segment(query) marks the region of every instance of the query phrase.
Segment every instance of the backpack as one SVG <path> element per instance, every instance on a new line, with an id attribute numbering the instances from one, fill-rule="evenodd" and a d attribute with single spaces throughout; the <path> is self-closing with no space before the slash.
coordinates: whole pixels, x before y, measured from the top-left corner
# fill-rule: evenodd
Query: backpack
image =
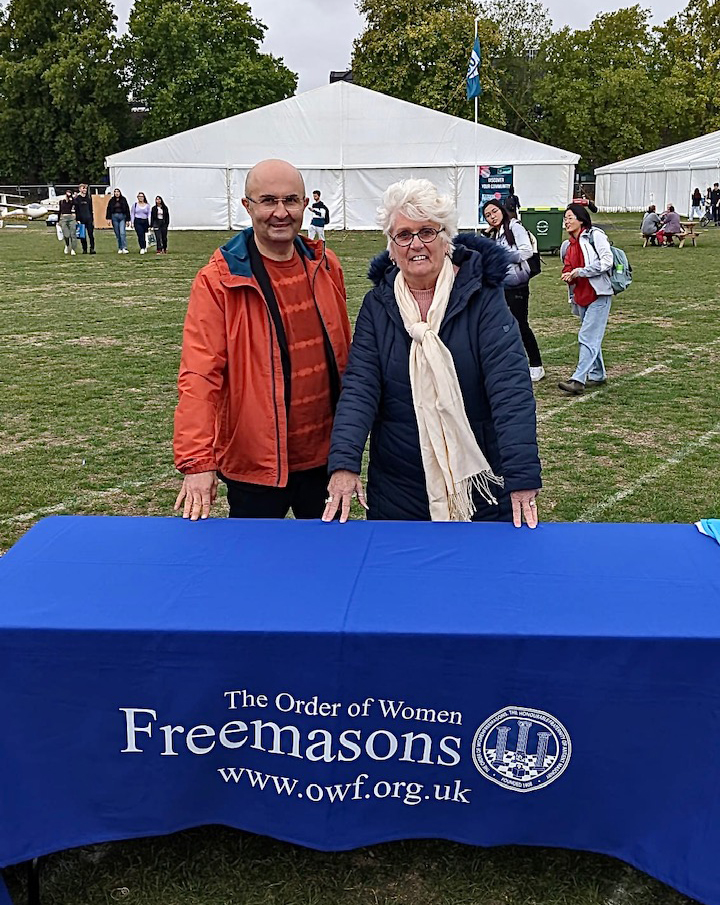
<path id="1" fill-rule="evenodd" d="M 528 265 L 528 281 L 541 273 L 542 264 L 538 249 L 537 240 L 533 233 L 531 232 L 518 221 L 528 235 L 533 253 L 530 258 L 522 262 Z M 508 244 L 516 245 L 512 229 L 510 232 L 512 241 Z"/>
<path id="2" fill-rule="evenodd" d="M 533 252 L 532 256 L 527 261 L 529 269 L 529 280 L 541 273 L 542 265 L 541 259 L 538 250 L 537 239 L 533 233 L 526 229 L 528 234 Z"/>
<path id="3" fill-rule="evenodd" d="M 630 286 L 632 282 L 632 267 L 626 254 L 623 250 L 614 246 L 610 240 L 613 263 L 609 274 L 612 288 L 613 294 L 616 295 L 622 292 Z M 593 249 L 597 252 L 592 233 L 589 229 L 588 234 Z"/>

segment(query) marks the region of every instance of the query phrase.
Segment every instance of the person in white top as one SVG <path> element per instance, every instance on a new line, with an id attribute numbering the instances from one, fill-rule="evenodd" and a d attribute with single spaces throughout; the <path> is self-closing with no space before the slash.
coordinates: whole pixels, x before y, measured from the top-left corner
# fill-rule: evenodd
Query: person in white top
<path id="1" fill-rule="evenodd" d="M 130 211 L 131 215 L 131 221 L 136 231 L 140 254 L 143 255 L 147 252 L 147 243 L 146 238 L 149 227 L 150 219 L 150 206 L 144 193 L 138 191 L 137 200 L 133 204 Z"/>
<path id="2" fill-rule="evenodd" d="M 531 380 L 536 382 L 542 379 L 545 375 L 538 343 L 528 321 L 529 307 L 529 289 L 530 269 L 527 261 L 533 255 L 533 250 L 528 232 L 517 219 L 511 217 L 508 211 L 499 200 L 489 200 L 483 206 L 483 214 L 491 229 L 489 236 L 505 249 L 509 256 L 510 262 L 504 284 L 505 300 L 519 326 L 524 347 L 528 357 Z"/>

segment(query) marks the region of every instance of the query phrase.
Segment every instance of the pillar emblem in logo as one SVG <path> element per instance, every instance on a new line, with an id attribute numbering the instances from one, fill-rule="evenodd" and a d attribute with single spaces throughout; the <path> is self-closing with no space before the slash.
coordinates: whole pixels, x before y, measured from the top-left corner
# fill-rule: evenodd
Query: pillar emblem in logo
<path id="1" fill-rule="evenodd" d="M 565 727 L 553 716 L 543 711 L 520 707 L 507 707 L 495 713 L 478 728 L 473 741 L 473 760 L 477 769 L 486 779 L 512 791 L 527 792 L 539 790 L 558 779 L 568 766 L 572 751 L 571 740 Z"/>

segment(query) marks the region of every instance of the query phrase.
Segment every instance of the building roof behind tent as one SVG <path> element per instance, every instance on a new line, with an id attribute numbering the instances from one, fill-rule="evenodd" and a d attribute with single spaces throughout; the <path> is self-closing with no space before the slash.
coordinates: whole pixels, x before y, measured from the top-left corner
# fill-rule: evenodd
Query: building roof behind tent
<path id="1" fill-rule="evenodd" d="M 328 169 L 395 166 L 404 167 L 458 164 L 473 165 L 476 159 L 483 164 L 559 163 L 576 164 L 580 155 L 531 140 L 401 100 L 341 80 L 278 102 L 109 156 L 105 166 L 146 165 L 189 165 L 245 168 L 267 157 L 286 158 L 299 167 Z"/>
<path id="2" fill-rule="evenodd" d="M 689 168 L 715 167 L 720 165 L 720 130 L 705 135 L 598 168 L 594 171 L 596 175 L 654 170 L 669 170 Z"/>

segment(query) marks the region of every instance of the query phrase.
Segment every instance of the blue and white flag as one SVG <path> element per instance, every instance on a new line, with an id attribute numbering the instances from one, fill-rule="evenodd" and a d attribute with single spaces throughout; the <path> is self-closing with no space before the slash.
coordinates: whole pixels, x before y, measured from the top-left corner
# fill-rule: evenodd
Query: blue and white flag
<path id="1" fill-rule="evenodd" d="M 469 100 L 479 96 L 482 92 L 479 71 L 481 59 L 481 52 L 478 38 L 476 36 L 473 49 L 468 66 L 467 75 L 467 99 Z"/>

